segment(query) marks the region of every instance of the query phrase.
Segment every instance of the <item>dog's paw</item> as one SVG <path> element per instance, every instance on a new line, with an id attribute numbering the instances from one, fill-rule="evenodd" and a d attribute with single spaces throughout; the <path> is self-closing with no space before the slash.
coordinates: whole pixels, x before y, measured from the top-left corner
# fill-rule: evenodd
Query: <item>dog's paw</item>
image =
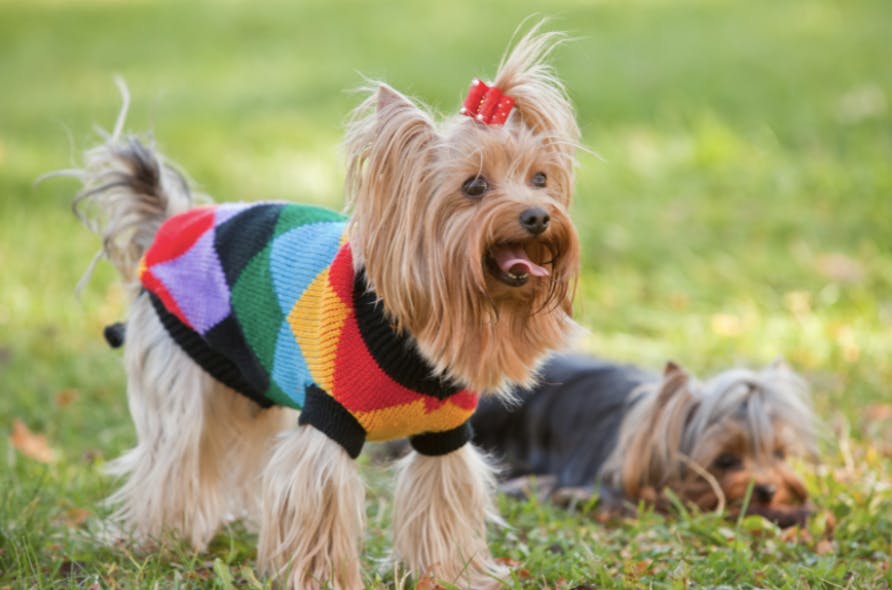
<path id="1" fill-rule="evenodd" d="M 529 498 L 536 498 L 543 501 L 549 498 L 555 489 L 556 483 L 555 476 L 523 476 L 514 478 L 503 482 L 499 484 L 499 491 L 503 494 L 513 499 L 522 500 Z"/>
<path id="2" fill-rule="evenodd" d="M 550 496 L 551 501 L 556 505 L 566 509 L 571 509 L 592 503 L 597 498 L 593 487 L 561 487 L 554 490 Z"/>

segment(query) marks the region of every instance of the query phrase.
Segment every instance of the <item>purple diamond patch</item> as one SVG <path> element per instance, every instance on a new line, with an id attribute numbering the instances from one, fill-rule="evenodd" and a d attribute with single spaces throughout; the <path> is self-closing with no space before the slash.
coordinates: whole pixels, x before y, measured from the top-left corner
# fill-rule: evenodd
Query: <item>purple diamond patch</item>
<path id="1" fill-rule="evenodd" d="M 199 333 L 203 335 L 230 314 L 230 294 L 220 262 L 214 247 L 214 231 L 208 231 L 198 239 L 190 249 L 175 259 L 158 264 L 151 268 L 152 273 L 163 283 L 192 327 Z"/>

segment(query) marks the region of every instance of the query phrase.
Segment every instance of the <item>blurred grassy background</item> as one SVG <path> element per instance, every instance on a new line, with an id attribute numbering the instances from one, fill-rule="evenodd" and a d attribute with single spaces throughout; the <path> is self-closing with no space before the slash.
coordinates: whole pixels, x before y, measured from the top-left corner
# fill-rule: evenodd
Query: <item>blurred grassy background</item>
<path id="1" fill-rule="evenodd" d="M 555 63 L 577 107 L 585 141 L 601 158 L 582 154 L 574 214 L 585 244 L 577 317 L 592 333 L 583 345 L 600 354 L 656 366 L 671 357 L 701 374 L 737 363 L 759 364 L 783 355 L 814 384 L 817 407 L 828 425 L 827 466 L 813 477 L 810 490 L 842 521 L 830 553 L 808 545 L 769 582 L 889 582 L 890 491 L 892 344 L 892 64 L 892 4 L 884 0 L 680 1 L 589 2 L 553 0 L 545 10 L 575 41 L 555 53 Z M 48 467 L 25 458 L 0 437 L 5 467 L 0 474 L 0 584 L 82 584 L 93 555 L 82 538 L 84 520 L 111 486 L 97 468 L 132 441 L 118 354 L 105 348 L 101 327 L 123 316 L 123 299 L 104 264 L 78 300 L 72 291 L 99 243 L 75 222 L 68 205 L 76 184 L 61 179 L 33 187 L 36 176 L 76 164 L 83 149 L 95 142 L 94 124 L 111 128 L 121 101 L 111 79 L 121 73 L 134 96 L 128 128 L 153 131 L 161 148 L 217 200 L 284 198 L 340 206 L 342 176 L 338 147 L 343 119 L 360 98 L 349 92 L 367 77 L 382 79 L 448 114 L 458 108 L 471 76 L 490 77 L 517 24 L 543 7 L 531 1 L 429 3 L 404 1 L 193 2 L 89 0 L 0 0 L 0 406 L 0 431 L 11 432 L 15 418 L 47 438 L 58 459 Z M 501 550 L 528 565 L 537 561 L 516 548 L 530 537 L 566 534 L 555 523 L 577 530 L 575 543 L 594 534 L 603 552 L 574 578 L 581 583 L 618 571 L 633 585 L 646 579 L 610 548 L 637 544 L 637 529 L 595 533 L 583 522 L 550 513 Z M 737 545 L 683 574 L 696 583 L 763 579 L 733 570 L 741 557 Z M 538 567 L 550 584 L 574 577 L 545 558 Z M 650 523 L 677 552 L 678 528 Z M 225 567 L 241 550 L 237 533 L 223 559 Z M 157 565 L 157 579 L 171 581 L 169 566 Z M 127 570 L 127 562 L 108 554 L 103 561 Z M 130 573 L 133 584 L 155 578 Z M 515 522 L 534 517 L 521 509 Z"/>

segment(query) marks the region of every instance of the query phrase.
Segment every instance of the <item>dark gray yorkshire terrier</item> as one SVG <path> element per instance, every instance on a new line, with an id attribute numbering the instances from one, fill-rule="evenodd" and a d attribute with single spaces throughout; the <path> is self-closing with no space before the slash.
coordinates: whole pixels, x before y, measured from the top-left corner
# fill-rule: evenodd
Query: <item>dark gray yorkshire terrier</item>
<path id="1" fill-rule="evenodd" d="M 661 375 L 631 366 L 584 356 L 558 355 L 546 364 L 539 386 L 515 391 L 519 402 L 514 407 L 499 400 L 483 400 L 472 420 L 476 443 L 502 460 L 508 481 L 502 489 L 531 492 L 527 477 L 535 474 L 535 491 L 560 501 L 579 500 L 597 492 L 606 510 L 644 500 L 660 509 L 670 508 L 667 490 L 704 511 L 727 507 L 730 515 L 739 514 L 750 487 L 747 513 L 763 515 L 783 526 L 801 523 L 810 512 L 807 490 L 786 461 L 792 455 L 815 457 L 815 421 L 806 382 L 781 361 L 760 370 L 737 368 L 726 370 L 701 381 L 670 362 Z"/>

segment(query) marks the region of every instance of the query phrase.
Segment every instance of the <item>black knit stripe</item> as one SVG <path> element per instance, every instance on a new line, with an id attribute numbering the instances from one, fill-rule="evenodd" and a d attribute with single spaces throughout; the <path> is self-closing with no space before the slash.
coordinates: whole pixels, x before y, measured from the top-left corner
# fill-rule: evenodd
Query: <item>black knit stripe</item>
<path id="1" fill-rule="evenodd" d="M 426 433 L 409 437 L 410 444 L 416 451 L 423 455 L 434 456 L 440 456 L 445 455 L 457 450 L 470 441 L 473 435 L 473 431 L 470 422 L 466 422 L 461 425 L 453 429 L 447 431 Z"/>
<path id="2" fill-rule="evenodd" d="M 251 399 L 264 408 L 274 405 L 263 396 L 263 391 L 255 388 L 243 375 L 237 366 L 233 362 L 213 350 L 202 337 L 166 309 L 162 301 L 153 293 L 147 292 L 153 306 L 162 324 L 172 339 L 187 353 L 190 358 L 211 376 L 225 385 Z"/>
<path id="3" fill-rule="evenodd" d="M 380 368 L 392 379 L 407 389 L 442 400 L 462 390 L 462 388 L 446 380 L 433 376 L 433 369 L 420 355 L 408 334 L 396 332 L 385 315 L 382 304 L 376 301 L 377 295 L 368 289 L 364 271 L 356 272 L 353 290 L 354 307 L 359 331 L 368 350 Z"/>
<path id="4" fill-rule="evenodd" d="M 225 354 L 225 358 L 230 362 L 238 372 L 244 382 L 248 384 L 250 389 L 265 396 L 269 390 L 271 377 L 260 361 L 253 349 L 247 343 L 241 326 L 235 315 L 231 313 L 206 332 L 203 337 L 203 341 L 208 347 L 219 355 Z"/>
<path id="5" fill-rule="evenodd" d="M 268 245 L 274 233 L 281 211 L 285 205 L 281 203 L 265 203 L 246 208 L 221 224 L 214 229 L 214 247 L 219 257 L 229 286 L 231 287 L 254 256 Z"/>
<path id="6" fill-rule="evenodd" d="M 351 458 L 357 458 L 362 450 L 366 436 L 366 432 L 356 418 L 351 414 L 332 397 L 314 385 L 310 385 L 306 391 L 305 403 L 299 417 L 299 425 L 309 425 L 317 429 L 342 446 Z"/>

